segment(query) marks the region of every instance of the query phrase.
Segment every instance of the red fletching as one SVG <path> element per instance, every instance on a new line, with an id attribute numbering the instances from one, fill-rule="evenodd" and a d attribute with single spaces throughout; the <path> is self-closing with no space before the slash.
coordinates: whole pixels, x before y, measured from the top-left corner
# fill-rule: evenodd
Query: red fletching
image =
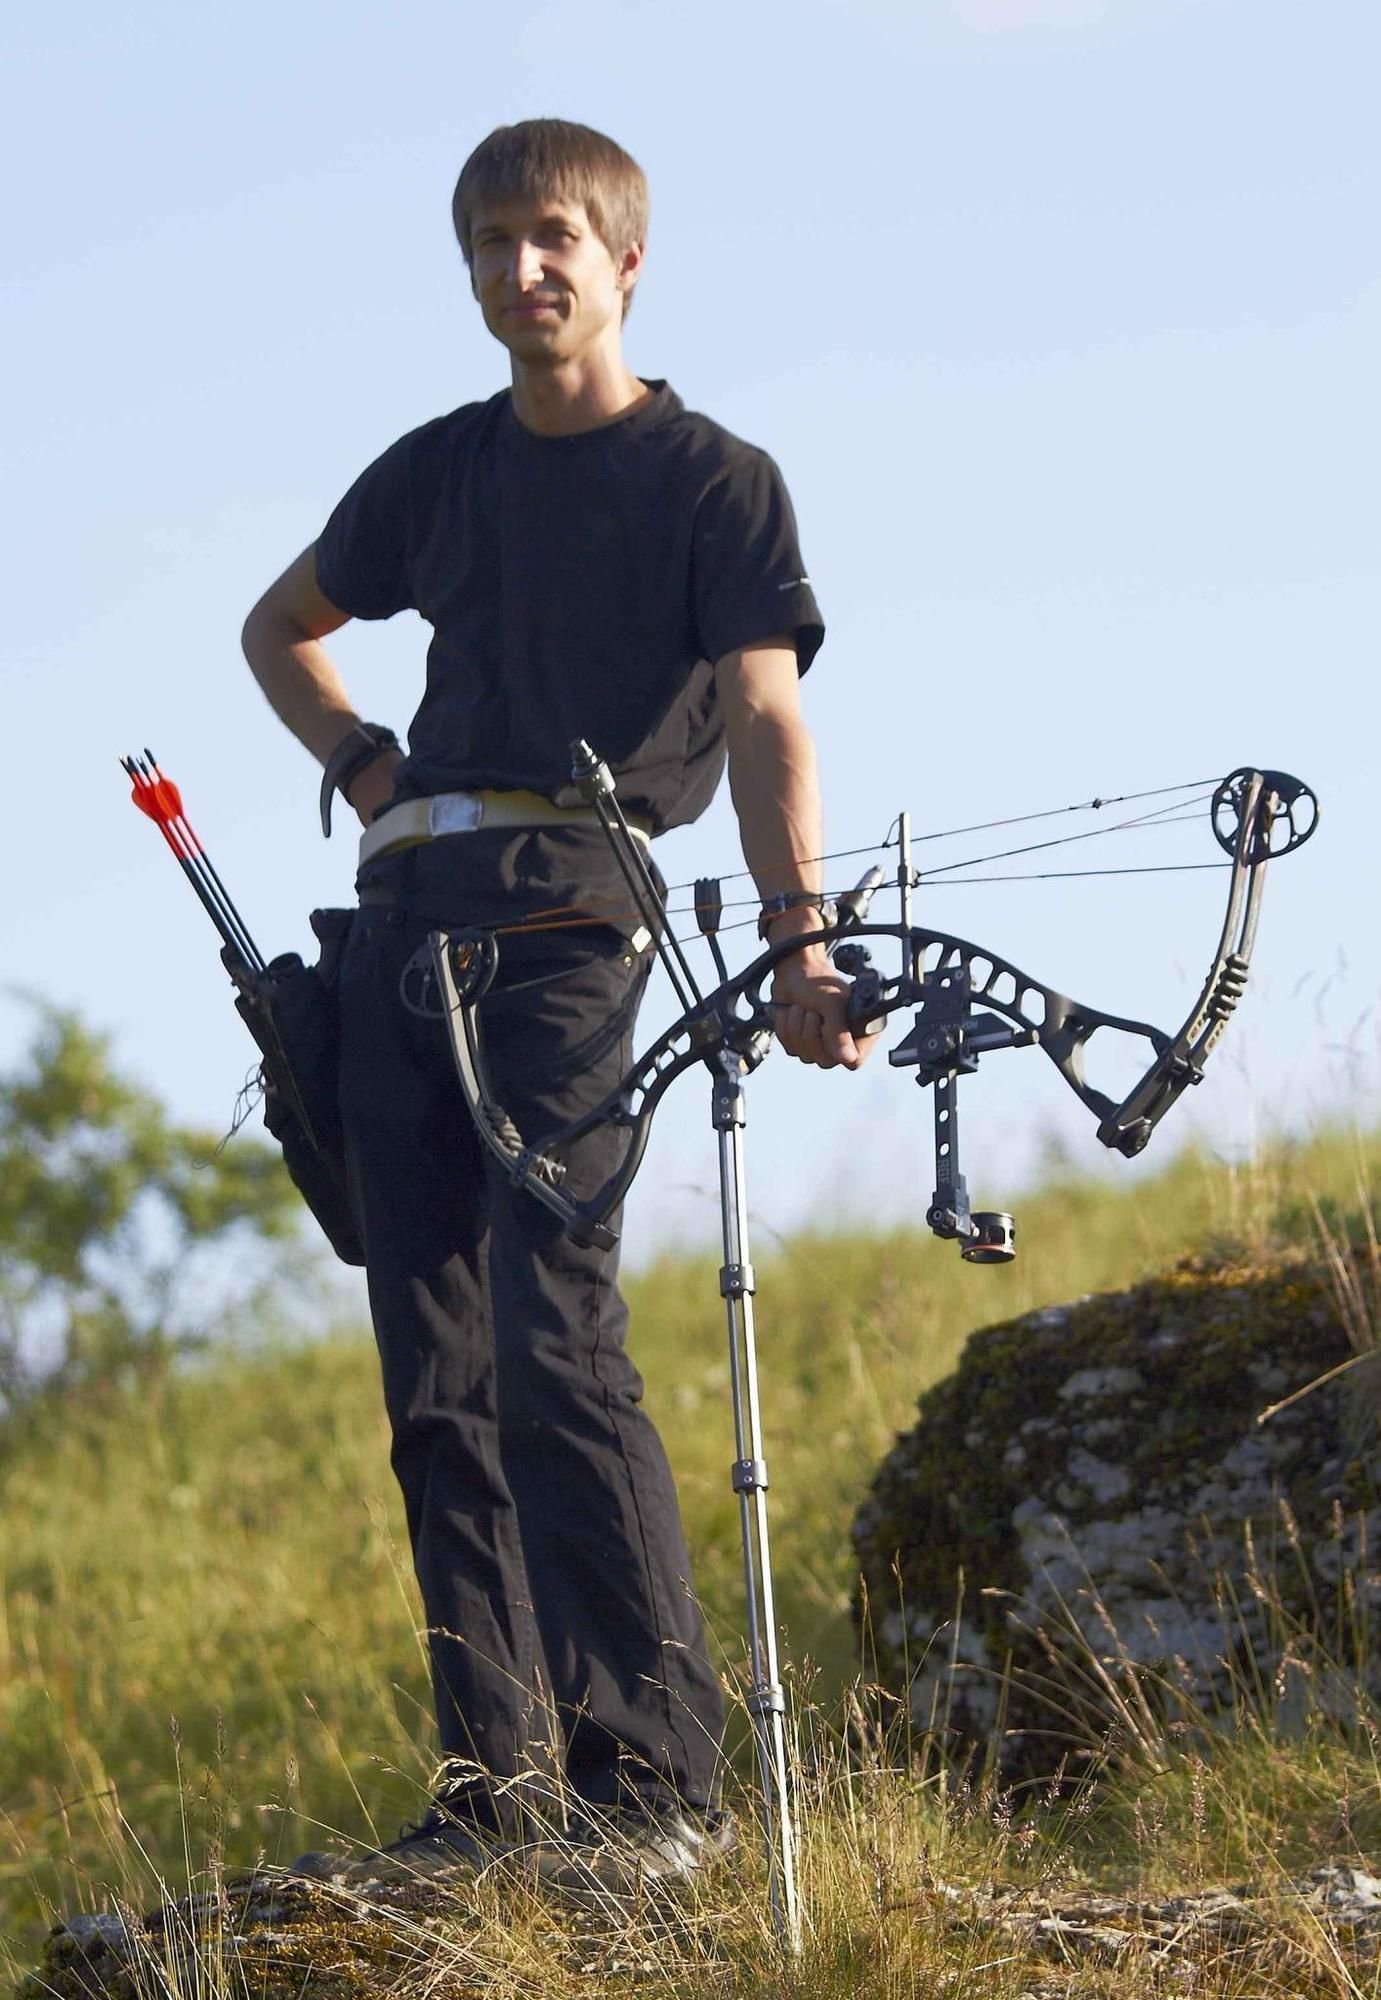
<path id="1" fill-rule="evenodd" d="M 217 873 L 187 821 L 178 787 L 161 772 L 151 751 L 145 748 L 142 758 L 131 755 L 119 760 L 131 782 L 131 799 L 138 809 L 157 826 L 225 941 L 252 972 L 263 972 L 265 963 Z"/>
<path id="2" fill-rule="evenodd" d="M 120 760 L 131 780 L 131 798 L 136 807 L 158 827 L 167 843 L 179 859 L 183 859 L 187 850 L 172 822 L 175 815 L 168 812 L 158 786 L 133 757 Z"/>
<path id="3" fill-rule="evenodd" d="M 132 800 L 143 813 L 157 824 L 173 845 L 175 835 L 177 850 L 193 857 L 201 854 L 200 844 L 185 818 L 182 799 L 177 785 L 162 773 L 150 752 L 146 750 L 142 761 L 130 758 L 121 761 L 132 780 Z"/>

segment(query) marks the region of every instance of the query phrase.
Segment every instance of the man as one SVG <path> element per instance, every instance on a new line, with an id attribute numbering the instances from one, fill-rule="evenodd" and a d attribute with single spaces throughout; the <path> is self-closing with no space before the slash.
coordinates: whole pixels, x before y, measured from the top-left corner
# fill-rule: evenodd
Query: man
<path id="1" fill-rule="evenodd" d="M 647 190 L 640 168 L 607 137 L 564 121 L 534 120 L 491 133 L 461 170 L 452 214 L 484 322 L 511 357 L 511 389 L 412 431 L 371 465 L 245 623 L 245 656 L 277 714 L 326 767 L 367 830 L 360 902 L 340 971 L 342 1121 L 393 1438 L 427 1624 L 444 1773 L 431 1812 L 384 1853 L 428 1872 L 487 1858 L 542 1826 L 580 1842 L 611 1826 L 640 1870 L 685 1873 L 731 1838 L 717 1801 L 722 1709 L 691 1590 L 672 1480 L 628 1358 L 614 1254 L 575 1246 L 540 1204 L 505 1181 L 475 1140 L 422 975 L 431 927 L 490 926 L 499 936 L 499 975 L 482 1005 L 486 1053 L 500 1096 L 530 1141 L 600 1101 L 624 1070 L 647 967 L 646 940 L 602 832 L 570 781 L 569 743 L 586 737 L 614 768 L 622 805 L 641 838 L 694 818 L 712 797 L 727 749 L 732 796 L 772 942 L 819 928 L 821 828 L 813 746 L 799 715 L 797 681 L 824 637 L 785 490 L 772 462 L 627 369 L 620 334 L 644 260 Z M 425 689 L 404 757 L 385 731 L 361 723 L 320 641 L 353 617 L 384 618 L 413 607 L 433 626 Z M 785 959 L 773 986 L 781 1045 L 808 1064 L 858 1066 L 839 980 L 818 945 Z M 597 1186 L 623 1141 L 598 1129 L 573 1150 L 570 1185 Z"/>

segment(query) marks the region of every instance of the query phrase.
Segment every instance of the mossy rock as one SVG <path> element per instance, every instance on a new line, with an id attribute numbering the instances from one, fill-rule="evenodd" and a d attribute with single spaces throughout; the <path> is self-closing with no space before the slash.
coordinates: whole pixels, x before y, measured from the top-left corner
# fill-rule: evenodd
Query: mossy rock
<path id="1" fill-rule="evenodd" d="M 1129 1747 L 1154 1754 L 1166 1730 L 1221 1729 L 1253 1720 L 1293 1731 L 1319 1716 L 1349 1719 L 1381 1691 L 1381 1662 L 1368 1642 L 1381 1627 L 1381 1481 L 1376 1416 L 1381 1356 L 1369 1357 L 1260 1422 L 1260 1415 L 1354 1356 L 1327 1268 L 1299 1253 L 1262 1263 L 1192 1259 L 1133 1289 L 1038 1311 L 972 1335 L 955 1373 L 921 1397 L 918 1424 L 895 1443 L 853 1525 L 863 1587 L 857 1607 L 882 1685 L 904 1698 L 913 1727 L 942 1735 L 948 1749 L 993 1756 L 1007 1776 L 1035 1779 Z"/>

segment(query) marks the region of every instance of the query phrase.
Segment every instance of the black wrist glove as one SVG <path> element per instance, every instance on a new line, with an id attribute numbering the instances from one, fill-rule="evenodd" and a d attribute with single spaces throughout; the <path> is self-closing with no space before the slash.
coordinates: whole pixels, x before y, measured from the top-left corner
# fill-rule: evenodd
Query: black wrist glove
<path id="1" fill-rule="evenodd" d="M 320 812 L 323 837 L 330 837 L 333 799 L 336 792 L 348 797 L 348 787 L 367 764 L 383 751 L 400 747 L 398 737 L 385 725 L 362 722 L 354 725 L 330 756 L 324 770 L 320 793 Z"/>

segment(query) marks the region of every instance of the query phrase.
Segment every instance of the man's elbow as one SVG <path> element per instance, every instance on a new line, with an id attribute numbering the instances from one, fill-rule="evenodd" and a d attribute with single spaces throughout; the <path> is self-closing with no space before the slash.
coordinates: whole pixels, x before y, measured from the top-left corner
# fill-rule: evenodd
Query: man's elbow
<path id="1" fill-rule="evenodd" d="M 331 603 L 321 592 L 315 576 L 315 544 L 304 551 L 263 593 L 244 620 L 240 644 L 251 663 L 265 648 L 280 649 L 321 640 L 348 622 L 350 616 Z"/>
<path id="2" fill-rule="evenodd" d="M 274 602 L 272 587 L 253 606 L 244 621 L 240 637 L 242 652 L 252 671 L 259 677 L 265 664 L 305 638 L 307 634 L 296 626 Z"/>

